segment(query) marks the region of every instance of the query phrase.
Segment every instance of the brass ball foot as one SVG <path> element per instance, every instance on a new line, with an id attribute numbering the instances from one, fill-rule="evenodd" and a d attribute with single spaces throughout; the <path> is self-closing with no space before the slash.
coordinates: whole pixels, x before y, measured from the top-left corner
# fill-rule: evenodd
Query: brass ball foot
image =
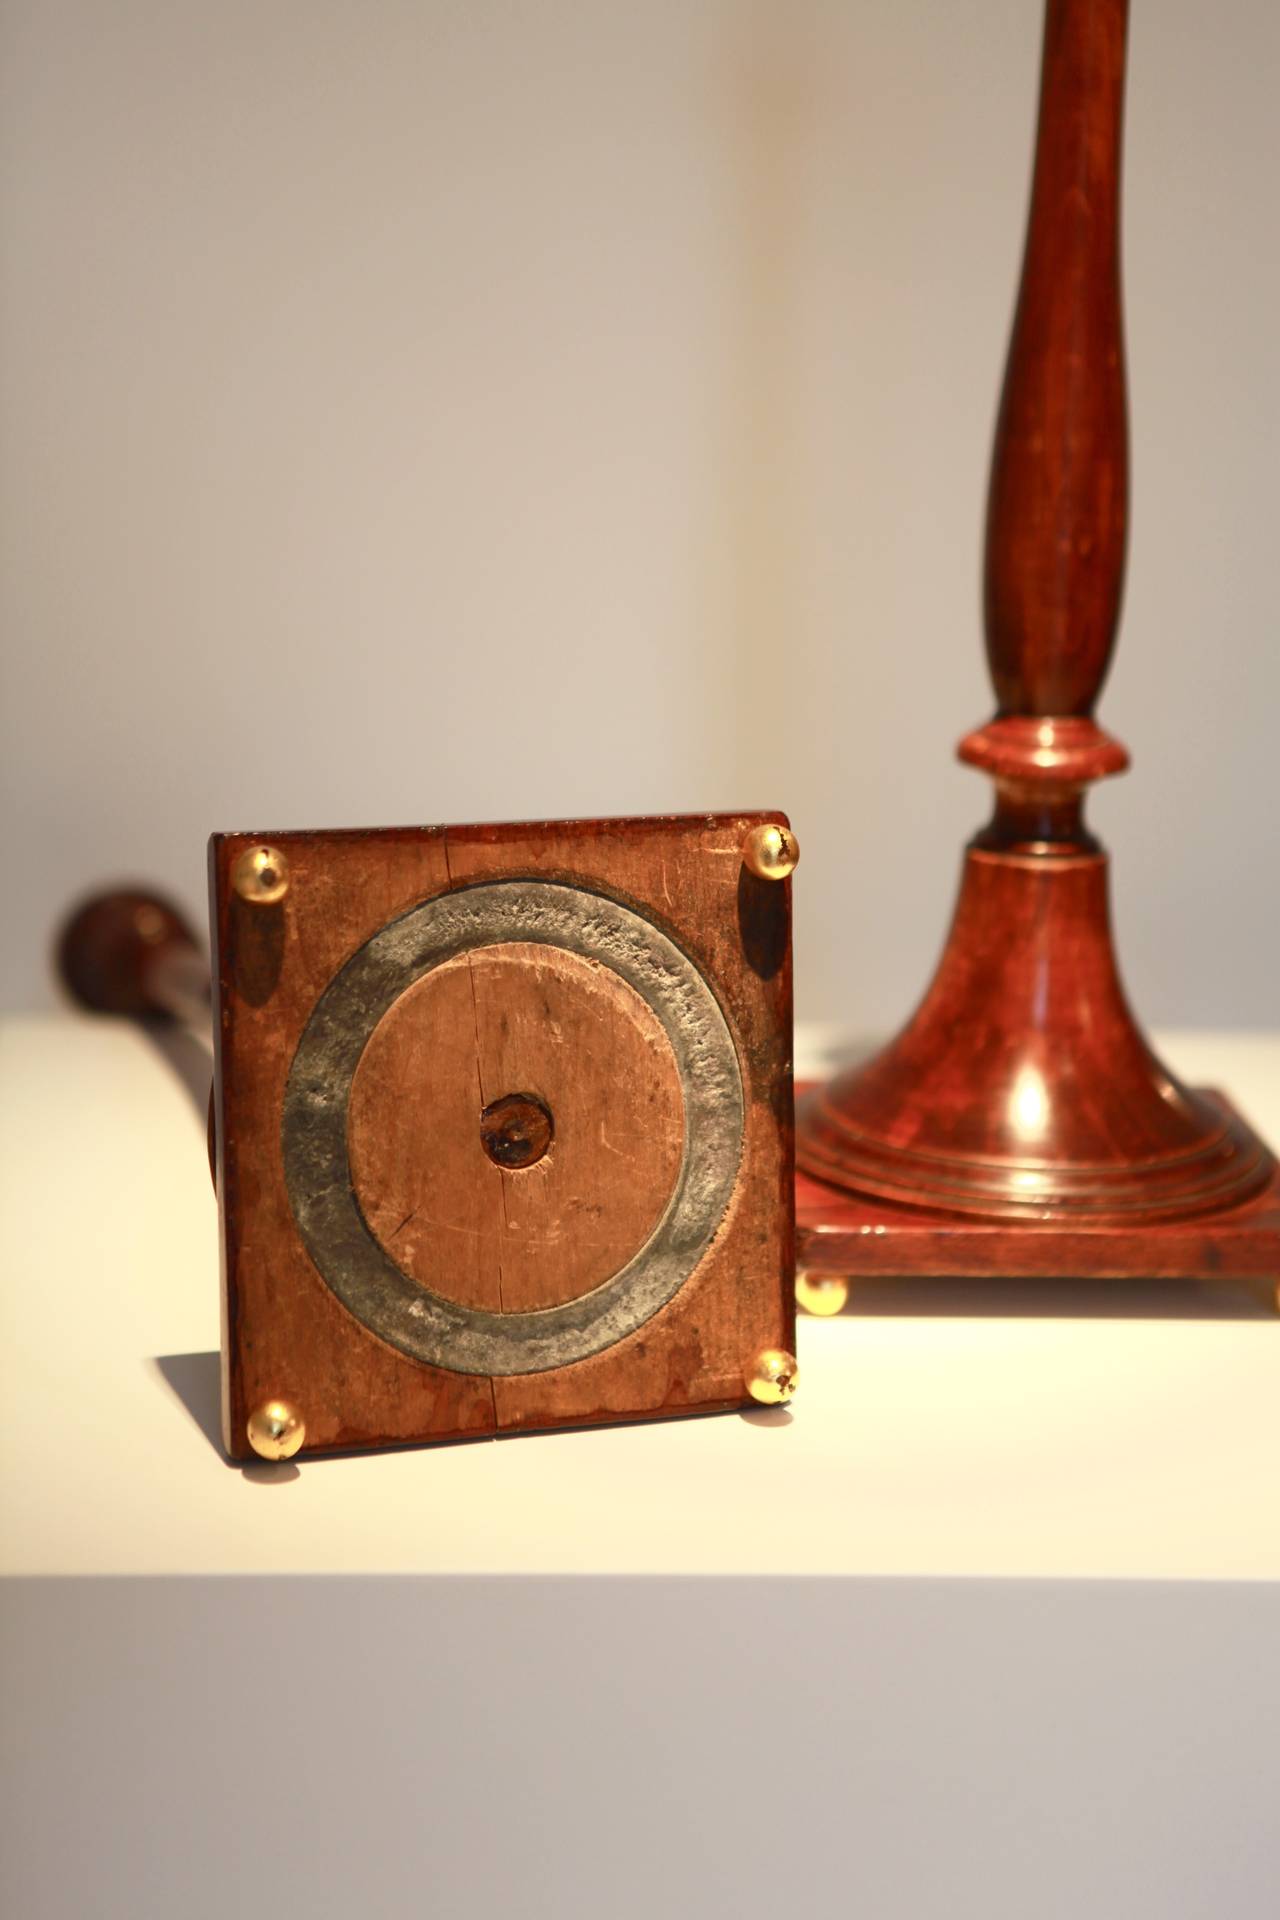
<path id="1" fill-rule="evenodd" d="M 797 1304 L 810 1315 L 821 1317 L 837 1315 L 845 1308 L 849 1295 L 849 1284 L 845 1279 L 832 1275 L 813 1275 L 797 1272 L 795 1286 Z"/>
<path id="2" fill-rule="evenodd" d="M 743 860 L 748 870 L 758 878 L 765 880 L 783 880 L 793 872 L 799 861 L 799 847 L 795 836 L 789 827 L 771 824 L 754 827 L 747 835 L 743 848 Z"/>
<path id="3" fill-rule="evenodd" d="M 306 1436 L 305 1422 L 297 1408 L 286 1400 L 274 1399 L 263 1403 L 254 1410 L 247 1423 L 247 1437 L 252 1448 L 262 1458 L 271 1462 L 291 1459 L 303 1446 Z"/>
<path id="4" fill-rule="evenodd" d="M 238 856 L 232 869 L 231 879 L 233 888 L 240 899 L 251 905 L 260 906 L 275 905 L 284 898 L 289 886 L 288 860 L 279 849 L 261 843 L 247 849 Z"/>
<path id="5" fill-rule="evenodd" d="M 745 1384 L 752 1398 L 764 1405 L 779 1405 L 789 1402 L 794 1396 L 799 1380 L 799 1369 L 794 1355 L 778 1349 L 765 1349 L 756 1355 L 745 1374 Z"/>

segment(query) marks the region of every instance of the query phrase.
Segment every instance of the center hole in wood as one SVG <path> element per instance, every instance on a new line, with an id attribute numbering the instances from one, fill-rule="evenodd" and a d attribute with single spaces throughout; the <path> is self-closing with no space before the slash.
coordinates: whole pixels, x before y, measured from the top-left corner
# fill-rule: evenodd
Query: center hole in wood
<path id="1" fill-rule="evenodd" d="M 485 1151 L 494 1164 L 508 1170 L 520 1170 L 535 1165 L 547 1152 L 554 1134 L 553 1115 L 543 1101 L 528 1093 L 514 1093 L 502 1097 L 484 1108 L 480 1117 L 481 1140 Z"/>

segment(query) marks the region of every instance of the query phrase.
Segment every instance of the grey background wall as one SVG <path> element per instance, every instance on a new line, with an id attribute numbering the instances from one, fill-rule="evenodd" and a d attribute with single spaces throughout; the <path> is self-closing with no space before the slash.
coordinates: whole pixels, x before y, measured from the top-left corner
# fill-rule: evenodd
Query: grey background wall
<path id="1" fill-rule="evenodd" d="M 986 811 L 984 783 L 950 762 L 953 740 L 989 710 L 978 619 L 978 551 L 986 460 L 1020 245 L 1039 51 L 1036 0 L 545 0 L 525 5 L 485 0 L 5 0 L 0 108 L 3 319 L 0 511 L 6 817 L 4 1003 L 32 1007 L 51 998 L 43 942 L 69 896 L 114 874 L 150 876 L 203 912 L 203 842 L 208 830 L 786 804 L 805 843 L 797 893 L 800 1012 L 878 1031 L 899 1019 L 933 962 L 964 836 Z M 1269 0 L 1138 0 L 1132 27 L 1126 206 L 1135 491 L 1127 617 L 1102 716 L 1135 750 L 1135 774 L 1098 794 L 1092 816 L 1117 854 L 1122 949 L 1135 998 L 1155 1023 L 1275 1024 L 1280 916 L 1277 612 L 1280 15 Z"/>

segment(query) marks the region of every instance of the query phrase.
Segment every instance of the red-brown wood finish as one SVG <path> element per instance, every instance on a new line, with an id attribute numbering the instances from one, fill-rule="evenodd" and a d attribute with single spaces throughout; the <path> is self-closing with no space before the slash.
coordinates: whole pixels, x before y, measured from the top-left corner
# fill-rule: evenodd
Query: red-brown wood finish
<path id="1" fill-rule="evenodd" d="M 750 1407 L 746 1371 L 762 1348 L 795 1348 L 790 883 L 756 879 L 742 859 L 748 834 L 786 816 L 769 813 L 268 834 L 288 862 L 289 890 L 277 904 L 246 905 L 231 880 L 240 856 L 263 836 L 219 833 L 210 843 L 219 1201 L 222 1237 L 224 1441 L 232 1458 L 248 1458 L 247 1416 L 264 1399 L 286 1397 L 304 1414 L 309 1454 Z M 353 1314 L 322 1276 L 302 1236 L 287 1182 L 282 1125 L 287 1086 L 301 1038 L 331 981 L 379 931 L 432 899 L 510 880 L 544 880 L 623 907 L 672 940 L 706 983 L 723 1016 L 742 1076 L 743 1124 L 731 1191 L 715 1234 L 673 1297 L 639 1327 L 585 1357 L 526 1373 L 469 1373 L 410 1356 Z M 677 1061 L 652 1009 L 608 966 L 541 942 L 481 945 L 403 988 L 368 1035 L 349 1093 L 346 1130 L 351 1192 L 374 1237 L 409 1279 L 466 1309 L 533 1311 L 586 1297 L 646 1243 L 679 1173 L 688 1126 Z M 522 1164 L 491 1154 L 491 1110 L 538 1102 L 552 1119 L 547 1151 Z"/>
<path id="2" fill-rule="evenodd" d="M 67 917 L 55 941 L 56 971 L 65 990 L 83 1009 L 167 1026 L 176 1021 L 212 1050 L 210 966 L 181 910 L 161 895 L 138 887 L 119 887 L 89 896 Z M 216 1123 L 211 1083 L 207 1111 L 207 1138 L 210 1169 L 216 1187 Z"/>
<path id="3" fill-rule="evenodd" d="M 856 1276 L 858 1282 L 910 1282 L 928 1278 L 1025 1283 L 1055 1278 L 1098 1283 L 1137 1279 L 1177 1284 L 1192 1281 L 1225 1282 L 1250 1292 L 1266 1307 L 1276 1307 L 1280 1255 L 1280 1176 L 1275 1175 L 1256 1196 L 1227 1210 L 1158 1223 L 1069 1220 L 1026 1227 L 998 1219 L 905 1206 L 839 1190 L 803 1174 L 796 1175 L 797 1250 L 801 1270 L 811 1278 Z M 1206 1095 L 1227 1107 L 1223 1095 Z"/>
<path id="4" fill-rule="evenodd" d="M 1156 1259 L 1150 1233 L 1164 1223 L 1225 1215 L 1270 1192 L 1271 1261 L 1279 1261 L 1274 1164 L 1267 1150 L 1230 1106 L 1180 1085 L 1150 1050 L 1126 1003 L 1111 943 L 1106 857 L 1081 819 L 1086 785 L 1127 766 L 1126 751 L 1093 720 L 1119 617 L 1125 552 L 1127 457 L 1119 252 L 1119 195 L 1126 0 L 1048 0 L 1036 158 L 1025 257 L 994 448 L 986 534 L 985 610 L 988 659 L 998 704 L 994 719 L 961 742 L 960 757 L 995 780 L 994 815 L 968 846 L 952 930 L 935 977 L 914 1017 L 884 1053 L 801 1102 L 797 1144 L 800 1167 L 820 1179 L 891 1204 L 857 1208 L 809 1182 L 801 1190 L 802 1261 L 857 1270 L 871 1240 L 909 1236 L 917 1273 L 950 1269 L 909 1209 L 929 1209 L 946 1240 L 950 1215 L 1006 1223 L 1007 1261 L 1036 1272 L 1035 1235 L 1051 1233 L 1056 1271 L 1068 1271 L 1083 1258 L 1063 1227 L 1116 1228 L 1129 1237 L 1096 1256 L 1094 1270 L 1137 1272 Z M 1183 1234 L 1182 1262 L 1215 1270 L 1205 1239 Z M 994 1272 L 989 1248 L 976 1269 Z"/>
<path id="5" fill-rule="evenodd" d="M 209 966 L 187 921 L 174 904 L 147 889 L 124 887 L 92 895 L 71 913 L 58 933 L 55 950 L 58 975 L 67 992 L 86 1010 L 141 1018 L 176 1019 L 207 1032 L 211 1016 Z"/>

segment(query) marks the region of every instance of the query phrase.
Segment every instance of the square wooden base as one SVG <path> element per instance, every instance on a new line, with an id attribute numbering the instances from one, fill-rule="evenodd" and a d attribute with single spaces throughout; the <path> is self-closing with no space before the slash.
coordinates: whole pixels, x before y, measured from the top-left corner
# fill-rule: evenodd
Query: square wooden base
<path id="1" fill-rule="evenodd" d="M 1241 1207 L 1189 1219 L 1143 1224 L 1097 1225 L 996 1221 L 917 1209 L 843 1191 L 798 1172 L 796 1185 L 798 1267 L 804 1272 L 856 1280 L 907 1280 L 944 1277 L 974 1280 L 1223 1281 L 1245 1286 L 1272 1307 L 1280 1303 L 1280 1171 L 1275 1172 L 1267 1188 Z"/>
<path id="2" fill-rule="evenodd" d="M 282 1399 L 300 1410 L 309 1454 L 752 1407 L 748 1376 L 760 1352 L 794 1346 L 790 887 L 747 871 L 743 845 L 756 827 L 786 824 L 777 814 L 340 831 L 215 835 L 211 843 L 217 1176 L 223 1252 L 224 1443 L 232 1458 L 248 1458 L 252 1411 Z M 274 898 L 247 898 L 240 875 L 257 850 L 286 882 Z"/>

